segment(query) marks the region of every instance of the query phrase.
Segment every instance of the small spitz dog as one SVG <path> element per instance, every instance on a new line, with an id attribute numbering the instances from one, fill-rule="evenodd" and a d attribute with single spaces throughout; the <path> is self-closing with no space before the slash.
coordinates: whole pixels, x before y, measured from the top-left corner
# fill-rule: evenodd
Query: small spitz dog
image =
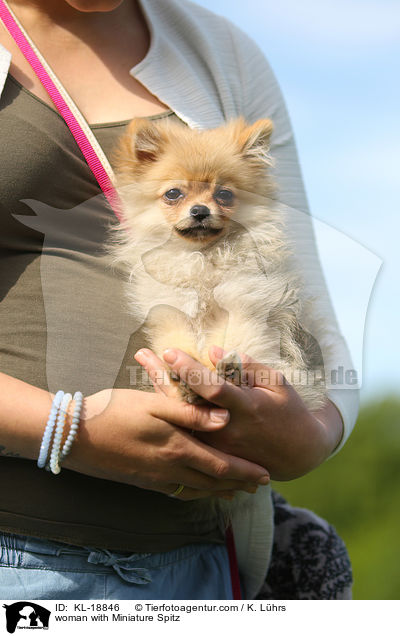
<path id="1" fill-rule="evenodd" d="M 273 125 L 269 119 L 261 119 L 250 125 L 241 117 L 212 130 L 193 130 L 178 122 L 137 119 L 132 121 L 114 153 L 117 188 L 123 203 L 123 223 L 115 230 L 110 249 L 116 261 L 123 263 L 129 278 L 127 293 L 130 310 L 143 326 L 150 347 L 160 358 L 165 349 L 175 347 L 181 349 L 210 369 L 215 370 L 208 356 L 208 346 L 217 345 L 230 352 L 217 364 L 216 372 L 236 383 L 243 381 L 240 353 L 247 354 L 260 363 L 279 370 L 295 388 L 310 410 L 323 406 L 325 393 L 321 373 L 322 365 L 314 360 L 300 324 L 300 315 L 307 303 L 302 283 L 290 260 L 290 251 L 284 230 L 284 216 L 276 201 L 274 185 L 270 175 L 271 161 L 268 152 Z M 179 396 L 192 403 L 201 403 L 201 399 L 185 382 L 170 374 L 172 384 Z"/>

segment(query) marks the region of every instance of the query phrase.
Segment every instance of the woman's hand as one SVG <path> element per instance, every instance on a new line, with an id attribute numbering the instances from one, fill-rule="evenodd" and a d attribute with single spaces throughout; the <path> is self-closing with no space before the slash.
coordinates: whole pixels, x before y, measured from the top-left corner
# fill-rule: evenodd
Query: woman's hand
<path id="1" fill-rule="evenodd" d="M 228 409 L 230 414 L 229 424 L 217 431 L 196 433 L 197 437 L 213 447 L 235 456 L 248 459 L 267 468 L 272 479 L 281 480 L 293 479 L 307 473 L 325 460 L 339 443 L 342 433 L 342 423 L 340 415 L 335 406 L 330 402 L 318 413 L 310 412 L 294 388 L 285 379 L 281 373 L 254 361 L 247 356 L 242 356 L 243 368 L 253 380 L 253 385 L 239 387 L 218 378 L 215 374 L 179 349 L 171 349 L 164 353 L 164 361 L 198 394 L 220 407 Z M 151 378 L 160 377 L 160 371 L 163 367 L 162 361 L 146 348 L 134 356 L 147 370 Z M 218 346 L 209 349 L 209 356 L 214 365 L 225 353 Z M 168 393 L 168 387 L 158 381 L 156 390 Z"/>
<path id="2" fill-rule="evenodd" d="M 178 498 L 183 500 L 196 499 L 213 495 L 232 499 L 235 490 L 255 491 L 259 483 L 269 483 L 268 472 L 262 467 L 214 448 L 191 436 L 192 429 L 198 432 L 214 431 L 224 427 L 228 419 L 228 414 L 216 408 L 214 415 L 223 415 L 219 421 L 211 420 L 209 408 L 192 406 L 164 396 L 142 391 L 116 389 L 102 391 L 87 398 L 77 441 L 63 463 L 65 467 L 94 477 L 121 482 L 171 495 L 180 484 L 186 486 Z"/>

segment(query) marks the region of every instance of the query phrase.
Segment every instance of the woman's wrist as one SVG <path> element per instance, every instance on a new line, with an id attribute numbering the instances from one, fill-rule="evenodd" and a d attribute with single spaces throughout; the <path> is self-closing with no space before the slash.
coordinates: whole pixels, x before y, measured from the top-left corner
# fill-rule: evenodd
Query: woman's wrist
<path id="1" fill-rule="evenodd" d="M 0 415 L 0 456 L 18 457 L 37 461 L 43 438 L 54 398 L 54 394 L 34 386 L 8 375 L 0 373 L 0 392 L 2 396 L 2 401 Z M 61 450 L 70 433 L 74 414 L 76 414 L 76 405 L 73 399 L 69 404 L 62 436 L 61 445 Z M 101 406 L 97 404 L 96 412 L 101 411 Z M 49 444 L 49 453 L 51 448 L 51 444 Z M 102 403 L 107 403 L 105 398 Z"/>

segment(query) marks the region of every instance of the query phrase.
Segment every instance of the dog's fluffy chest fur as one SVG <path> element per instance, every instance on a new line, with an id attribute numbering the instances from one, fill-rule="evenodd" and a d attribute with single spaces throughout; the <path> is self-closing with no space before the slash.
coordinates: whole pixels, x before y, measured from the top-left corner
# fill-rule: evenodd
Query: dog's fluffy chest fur
<path id="1" fill-rule="evenodd" d="M 254 224 L 250 232 L 238 224 L 221 240 L 215 242 L 203 250 L 189 249 L 178 237 L 170 236 L 160 244 L 158 238 L 153 241 L 130 240 L 131 261 L 126 264 L 130 279 L 127 287 L 130 310 L 142 323 L 151 347 L 159 357 L 166 348 L 179 347 L 212 369 L 207 349 L 214 344 L 249 355 L 257 361 L 281 370 L 292 377 L 307 370 L 307 362 L 296 338 L 303 302 L 301 282 L 291 268 L 283 228 L 283 220 L 278 211 L 270 209 L 268 214 L 263 210 L 259 211 L 259 224 Z M 314 408 L 321 406 L 323 395 L 322 387 L 302 383 L 296 388 L 308 406 Z"/>

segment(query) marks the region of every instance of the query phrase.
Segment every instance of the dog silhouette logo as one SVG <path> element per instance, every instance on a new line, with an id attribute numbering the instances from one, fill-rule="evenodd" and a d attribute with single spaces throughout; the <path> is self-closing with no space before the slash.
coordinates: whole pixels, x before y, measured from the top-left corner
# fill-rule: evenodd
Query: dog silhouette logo
<path id="1" fill-rule="evenodd" d="M 37 604 L 31 602 L 21 601 L 9 605 L 5 604 L 3 606 L 6 611 L 6 625 L 8 633 L 13 634 L 16 629 L 48 629 L 49 621 L 51 612 L 45 608 Z"/>

